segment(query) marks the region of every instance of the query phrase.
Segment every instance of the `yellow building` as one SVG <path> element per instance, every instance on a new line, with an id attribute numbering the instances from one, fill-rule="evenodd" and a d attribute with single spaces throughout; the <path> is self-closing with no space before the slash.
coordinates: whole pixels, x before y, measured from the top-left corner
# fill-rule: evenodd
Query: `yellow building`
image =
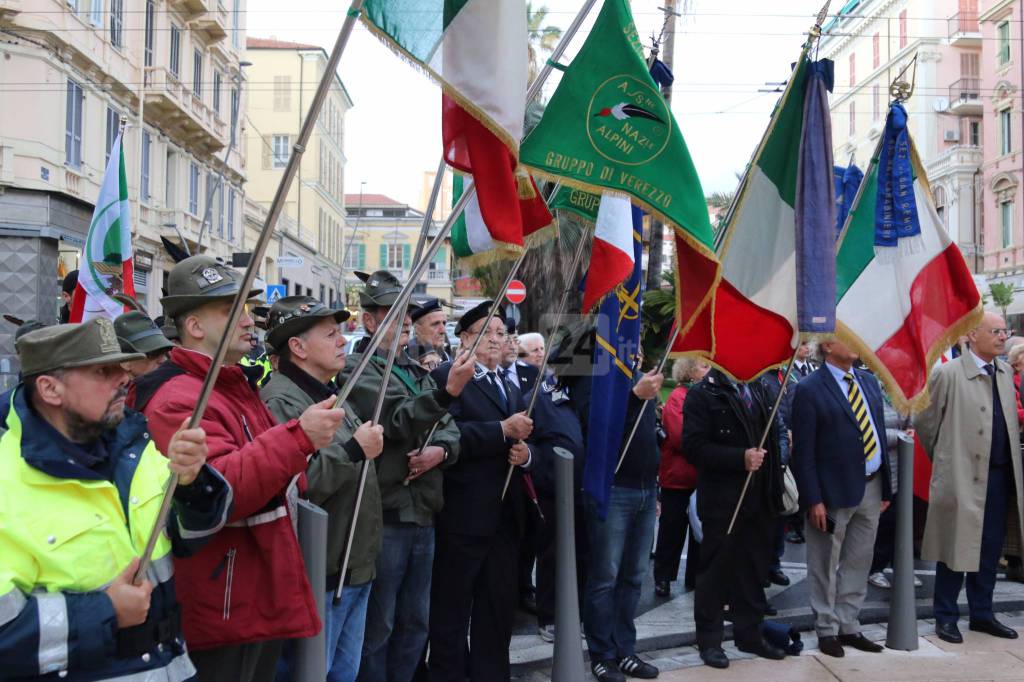
<path id="1" fill-rule="evenodd" d="M 359 305 L 355 290 L 360 284 L 353 271 L 373 272 L 384 269 L 389 270 L 404 283 L 410 274 L 412 261 L 424 218 L 423 212 L 381 194 L 346 194 L 345 199 L 348 221 L 348 233 L 346 237 L 345 281 L 349 292 L 348 300 L 350 307 Z M 452 301 L 451 248 L 445 243 L 430 263 L 427 273 L 417 286 L 416 292 Z M 440 226 L 432 220 L 430 236 L 436 233 Z"/>
<path id="2" fill-rule="evenodd" d="M 340 273 L 345 222 L 344 195 L 344 116 L 353 103 L 340 79 L 336 75 L 288 196 L 277 229 L 281 236 L 268 251 L 263 273 L 268 282 L 285 284 L 289 295 L 303 294 L 317 297 L 327 305 L 341 299 Z M 247 197 L 264 208 L 269 207 L 280 182 L 313 95 L 327 65 L 327 54 L 321 47 L 272 39 L 248 38 L 247 45 L 248 74 L 253 85 L 247 98 L 245 146 L 249 160 Z"/>
<path id="3" fill-rule="evenodd" d="M 58 308 L 58 271 L 77 268 L 109 152 L 122 117 L 127 119 L 124 148 L 134 235 L 136 291 L 153 316 L 160 313 L 160 289 L 172 264 L 160 241 L 161 236 L 195 248 L 208 197 L 223 169 L 224 191 L 214 196 L 204 251 L 228 259 L 241 247 L 244 151 L 235 145 L 225 165 L 224 158 L 231 144 L 232 112 L 246 93 L 240 62 L 244 44 L 244 0 L 19 0 L 0 0 L 0 90 L 3 94 L 0 121 L 0 289 L 6 314 L 55 322 Z M 12 340 L 12 326 L 0 327 L 0 383 L 17 372 Z"/>

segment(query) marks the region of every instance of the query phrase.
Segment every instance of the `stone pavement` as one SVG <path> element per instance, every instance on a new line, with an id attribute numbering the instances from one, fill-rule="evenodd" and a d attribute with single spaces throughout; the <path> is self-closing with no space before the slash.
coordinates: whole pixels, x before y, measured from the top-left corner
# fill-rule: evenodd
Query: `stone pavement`
<path id="1" fill-rule="evenodd" d="M 963 645 L 952 645 L 941 641 L 934 634 L 934 621 L 922 620 L 918 623 L 918 650 L 910 652 L 888 650 L 880 654 L 869 654 L 846 648 L 844 658 L 833 658 L 816 651 L 817 640 L 813 633 L 804 633 L 805 650 L 801 655 L 780 661 L 765 660 L 740 652 L 729 644 L 724 648 L 731 661 L 728 670 L 716 670 L 703 665 L 695 647 L 689 646 L 648 653 L 642 656 L 663 671 L 658 679 L 664 682 L 684 681 L 689 682 L 764 682 L 765 678 L 789 682 L 898 682 L 1024 681 L 1024 639 L 1004 640 L 968 631 L 966 619 L 960 625 L 965 641 Z M 1024 610 L 1001 614 L 1001 620 L 1024 634 Z M 862 632 L 871 639 L 884 645 L 885 629 L 883 625 L 868 625 Z M 523 682 L 548 682 L 552 679 L 546 671 L 534 671 L 518 677 Z"/>
<path id="2" fill-rule="evenodd" d="M 644 584 L 636 622 L 639 653 L 693 645 L 695 641 L 693 617 L 693 592 L 684 592 L 681 577 L 685 569 L 685 558 L 680 570 L 680 579 L 672 584 L 672 596 L 665 600 L 653 594 L 653 574 L 649 571 Z M 786 588 L 773 586 L 768 590 L 769 600 L 780 612 L 771 619 L 792 624 L 803 630 L 811 630 L 812 618 L 809 606 L 809 587 L 806 581 L 805 545 L 787 544 L 782 567 L 793 583 Z M 517 613 L 517 624 L 510 651 L 514 671 L 523 678 L 533 671 L 550 670 L 552 645 L 543 642 L 537 634 L 536 619 L 524 613 Z M 1024 584 L 1006 581 L 1000 576 L 995 589 L 995 609 L 1001 612 L 1024 610 Z M 888 618 L 890 591 L 870 586 L 861 615 L 861 622 L 865 624 L 885 622 Z M 918 619 L 930 618 L 932 614 L 931 596 L 934 579 L 934 564 L 918 562 L 915 572 L 924 584 L 916 590 Z M 962 591 L 960 599 L 962 611 L 966 615 L 966 596 Z M 1024 682 L 1024 662 L 1019 668 L 1019 676 Z M 727 626 L 727 638 L 731 632 Z"/>

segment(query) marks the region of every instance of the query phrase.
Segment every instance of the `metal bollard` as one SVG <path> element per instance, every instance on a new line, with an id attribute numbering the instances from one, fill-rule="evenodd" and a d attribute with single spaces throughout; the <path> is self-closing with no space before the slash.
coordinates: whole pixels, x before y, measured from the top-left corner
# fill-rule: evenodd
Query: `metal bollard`
<path id="1" fill-rule="evenodd" d="M 894 559 L 894 572 L 886 644 L 892 650 L 913 651 L 919 649 L 916 616 L 916 601 L 914 584 L 913 533 L 913 474 L 914 440 L 901 433 L 898 443 L 898 481 Z"/>
<path id="2" fill-rule="evenodd" d="M 327 677 L 325 631 L 326 565 L 326 552 L 328 516 L 324 510 L 309 501 L 300 499 L 298 503 L 297 523 L 297 535 L 301 549 L 307 577 L 311 585 L 322 627 L 316 635 L 296 641 L 293 675 L 294 682 L 323 682 Z"/>
<path id="3" fill-rule="evenodd" d="M 556 588 L 555 631 L 553 658 L 552 679 L 561 682 L 582 682 L 586 679 L 582 649 L 579 635 L 580 629 L 575 548 L 573 470 L 573 454 L 564 448 L 557 447 L 553 449 L 555 454 L 556 496 Z"/>

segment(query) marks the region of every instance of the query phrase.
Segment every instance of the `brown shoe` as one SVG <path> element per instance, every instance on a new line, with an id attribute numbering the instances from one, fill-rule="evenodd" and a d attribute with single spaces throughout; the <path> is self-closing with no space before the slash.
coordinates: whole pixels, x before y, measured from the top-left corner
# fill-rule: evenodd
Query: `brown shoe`
<path id="1" fill-rule="evenodd" d="M 845 655 L 843 648 L 837 636 L 825 636 L 819 638 L 818 645 L 820 652 L 833 657 L 840 658 Z"/>
<path id="2" fill-rule="evenodd" d="M 883 651 L 884 647 L 864 637 L 862 633 L 857 634 L 839 635 L 838 640 L 841 645 L 850 646 L 861 651 L 872 653 L 879 653 Z"/>

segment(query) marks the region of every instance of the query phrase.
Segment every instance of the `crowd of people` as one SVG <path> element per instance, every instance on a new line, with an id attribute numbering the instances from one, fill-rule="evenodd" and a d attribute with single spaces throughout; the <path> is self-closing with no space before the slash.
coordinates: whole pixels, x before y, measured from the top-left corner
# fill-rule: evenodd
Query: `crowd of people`
<path id="1" fill-rule="evenodd" d="M 959 356 L 937 367 L 930 380 L 931 406 L 911 419 L 900 415 L 853 348 L 835 339 L 800 346 L 794 364 L 744 384 L 698 359 L 680 359 L 672 366 L 673 387 L 660 409 L 643 409 L 662 395 L 662 375 L 636 372 L 625 415 L 626 432 L 638 421 L 603 507 L 582 490 L 591 401 L 600 399 L 587 372 L 543 372 L 544 358 L 591 346 L 570 341 L 549 349 L 540 333 L 517 334 L 516 325 L 486 300 L 457 319 L 457 349 L 448 346 L 446 303 L 414 298 L 404 319 L 387 324 L 403 286 L 389 271 L 361 274 L 359 322 L 382 342 L 368 359 L 368 336 L 348 356 L 342 326 L 353 314 L 301 295 L 260 307 L 256 289 L 235 328 L 227 328 L 240 273 L 204 255 L 178 262 L 168 278 L 163 321 L 137 311 L 77 324 L 24 323 L 16 334 L 22 377 L 0 402 L 0 659 L 4 676 L 78 679 L 289 680 L 299 665 L 297 640 L 324 632 L 327 680 L 373 682 L 510 680 L 509 650 L 518 608 L 533 614 L 541 640 L 584 637 L 596 680 L 655 679 L 660 671 L 637 655 L 635 626 L 642 584 L 652 571 L 657 597 L 668 598 L 677 579 L 693 591 L 700 658 L 710 667 L 729 667 L 722 644 L 728 620 L 738 649 L 775 660 L 789 653 L 765 618 L 774 614 L 765 588 L 790 583 L 780 563 L 787 542 L 805 542 L 810 602 L 821 653 L 842 657 L 845 646 L 876 653 L 883 648 L 860 633 L 859 612 L 869 585 L 887 587 L 894 542 L 897 438 L 914 435 L 935 464 L 921 558 L 937 562 L 934 601 L 937 635 L 959 643 L 957 597 L 966 578 L 970 628 L 999 637 L 1017 637 L 993 613 L 991 596 L 1001 556 L 1019 580 L 1022 508 L 1019 377 L 1024 365 L 1024 343 L 1009 350 L 1003 319 L 991 313 L 958 344 Z M 555 449 L 572 453 L 580 632 L 555 630 Z M 309 584 L 296 532 L 297 507 L 302 498 L 322 508 L 329 518 L 323 584 Z M 177 476 L 170 515 L 144 572 L 139 559 L 159 516 L 168 469 Z M 227 337 L 227 351 L 198 428 L 187 428 L 218 346 Z M 365 358 L 365 368 L 342 405 L 335 396 Z M 265 330 L 264 353 L 257 352 L 257 326 Z M 389 369 L 386 355 L 394 342 L 400 350 Z"/>

